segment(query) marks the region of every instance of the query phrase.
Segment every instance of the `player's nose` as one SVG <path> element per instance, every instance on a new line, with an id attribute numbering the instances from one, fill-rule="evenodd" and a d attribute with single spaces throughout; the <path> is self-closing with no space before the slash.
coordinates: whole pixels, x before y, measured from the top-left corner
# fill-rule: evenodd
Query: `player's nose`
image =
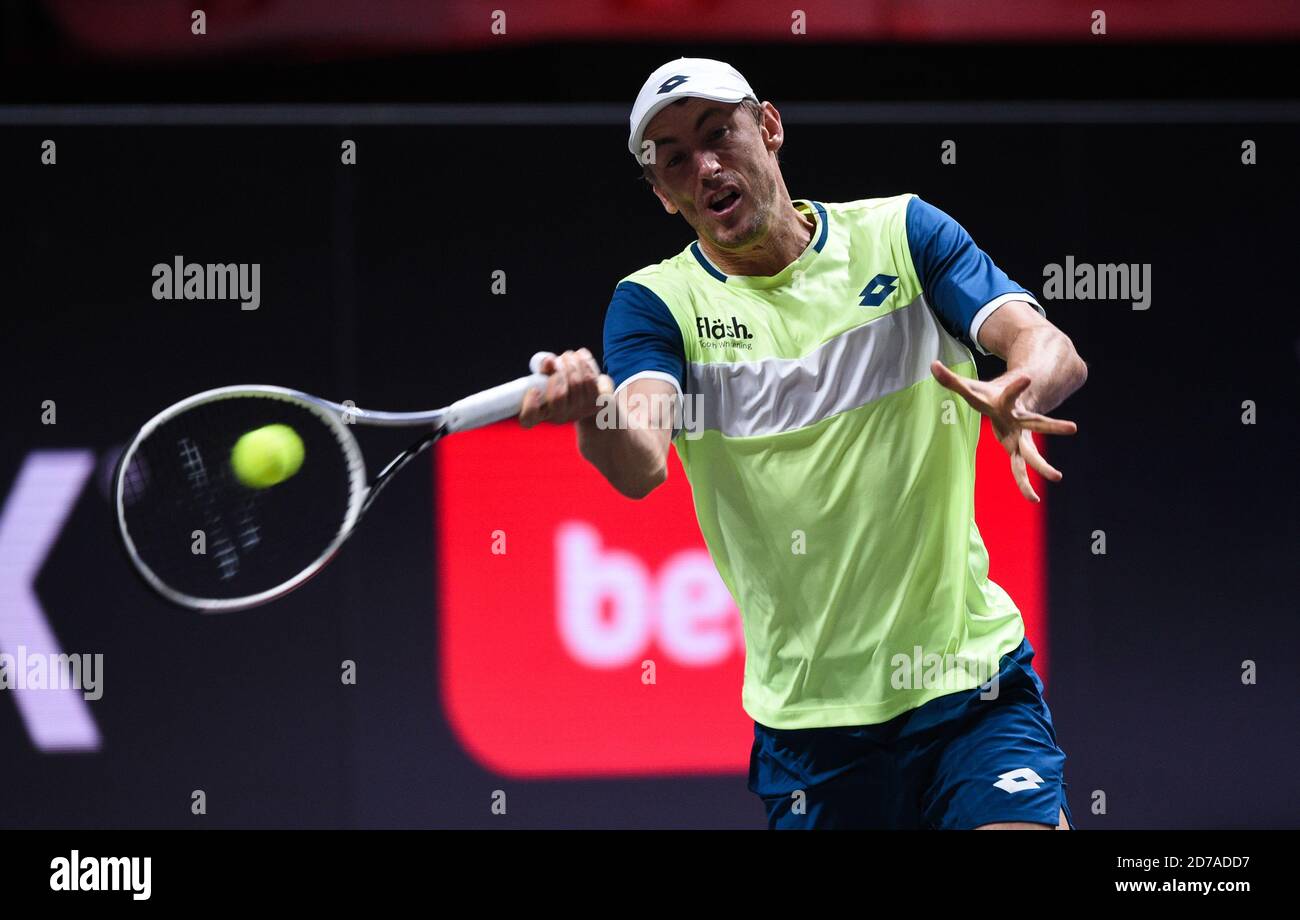
<path id="1" fill-rule="evenodd" d="M 712 186 L 722 182 L 722 169 L 720 161 L 713 151 L 705 149 L 699 152 L 696 158 L 697 175 L 704 184 Z"/>

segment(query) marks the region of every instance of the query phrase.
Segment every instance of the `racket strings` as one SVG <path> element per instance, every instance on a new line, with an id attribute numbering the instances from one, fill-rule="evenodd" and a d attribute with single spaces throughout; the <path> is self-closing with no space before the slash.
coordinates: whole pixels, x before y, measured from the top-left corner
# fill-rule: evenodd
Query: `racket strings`
<path id="1" fill-rule="evenodd" d="M 201 448 L 189 437 L 180 437 L 177 441 L 180 471 L 188 485 L 193 505 L 200 509 L 207 525 L 206 536 L 212 551 L 210 557 L 215 563 L 219 578 L 224 581 L 237 576 L 239 569 L 239 556 L 227 534 L 222 520 L 219 494 L 212 484 Z"/>
<path id="2" fill-rule="evenodd" d="M 313 565 L 333 544 L 360 499 L 352 473 L 360 458 L 316 412 L 295 401 L 261 394 L 230 396 L 194 406 L 157 425 L 128 458 L 122 475 L 123 523 L 139 565 L 174 592 L 194 599 L 229 600 L 271 591 Z M 234 443 L 247 431 L 277 423 L 291 426 L 304 441 L 304 463 L 294 476 L 269 488 L 254 489 L 239 481 L 229 463 Z"/>

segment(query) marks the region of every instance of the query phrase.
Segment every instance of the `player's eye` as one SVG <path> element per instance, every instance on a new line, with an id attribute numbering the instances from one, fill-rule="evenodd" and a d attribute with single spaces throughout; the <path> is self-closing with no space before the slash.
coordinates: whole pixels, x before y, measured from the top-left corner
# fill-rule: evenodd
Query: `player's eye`
<path id="1" fill-rule="evenodd" d="M 728 133 L 729 130 L 725 125 L 712 132 L 710 136 L 711 140 L 719 140 Z"/>
<path id="2" fill-rule="evenodd" d="M 671 168 L 679 165 L 683 158 L 683 157 L 680 153 L 672 156 L 668 161 L 667 166 Z"/>

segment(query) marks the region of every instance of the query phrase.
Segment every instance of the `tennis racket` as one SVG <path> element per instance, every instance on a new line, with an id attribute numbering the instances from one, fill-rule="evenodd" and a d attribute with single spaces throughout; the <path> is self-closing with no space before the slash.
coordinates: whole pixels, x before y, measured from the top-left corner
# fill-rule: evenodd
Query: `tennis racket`
<path id="1" fill-rule="evenodd" d="M 451 433 L 477 428 L 517 415 L 528 389 L 545 389 L 547 376 L 537 372 L 545 352 L 533 356 L 531 375 L 476 393 L 441 409 L 423 412 L 382 412 L 362 410 L 282 387 L 266 385 L 227 386 L 195 394 L 162 411 L 141 428 L 120 457 L 113 478 L 113 496 L 120 539 L 133 566 L 155 592 L 177 605 L 207 613 L 245 609 L 276 600 L 305 583 L 333 558 L 390 479 L 437 440 Z M 288 479 L 263 489 L 246 486 L 231 468 L 231 450 L 242 434 L 269 424 L 287 424 L 301 437 L 304 449 L 301 467 Z M 420 429 L 419 437 L 368 481 L 363 457 L 351 429 L 355 425 Z"/>

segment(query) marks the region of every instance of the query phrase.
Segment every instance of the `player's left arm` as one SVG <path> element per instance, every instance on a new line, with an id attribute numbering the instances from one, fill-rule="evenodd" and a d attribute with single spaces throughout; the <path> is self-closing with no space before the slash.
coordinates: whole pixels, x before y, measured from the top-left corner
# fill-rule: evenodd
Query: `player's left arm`
<path id="1" fill-rule="evenodd" d="M 985 382 L 956 375 L 937 360 L 930 368 L 938 382 L 962 396 L 974 409 L 989 417 L 995 434 L 1010 458 L 1013 475 L 1023 496 L 1034 503 L 1040 500 L 1030 484 L 1026 467 L 1030 467 L 1050 481 L 1061 481 L 1062 473 L 1045 460 L 1034 443 L 1032 433 L 1067 435 L 1076 433 L 1076 423 L 1046 416 L 1085 382 L 1088 370 L 1068 337 L 1025 301 L 1010 300 L 1001 305 L 983 321 L 977 336 L 980 347 L 1006 360 L 1006 373 Z"/>
<path id="2" fill-rule="evenodd" d="M 936 359 L 930 369 L 939 383 L 962 396 L 973 408 L 990 418 L 995 435 L 1010 457 L 1012 471 L 1022 495 L 1030 501 L 1039 501 L 1026 472 L 1031 467 L 1050 481 L 1059 481 L 1063 475 L 1044 460 L 1033 440 L 1032 433 L 1064 435 L 1076 432 L 1075 423 L 1045 416 L 1082 385 L 1088 372 L 1068 337 L 1046 319 L 1043 310 L 1029 291 L 1011 280 L 952 217 L 915 196 L 908 201 L 905 221 L 907 243 L 927 300 L 947 329 L 982 352 L 997 354 L 1007 362 L 1007 372 L 992 380 L 982 381 L 957 375 Z"/>

